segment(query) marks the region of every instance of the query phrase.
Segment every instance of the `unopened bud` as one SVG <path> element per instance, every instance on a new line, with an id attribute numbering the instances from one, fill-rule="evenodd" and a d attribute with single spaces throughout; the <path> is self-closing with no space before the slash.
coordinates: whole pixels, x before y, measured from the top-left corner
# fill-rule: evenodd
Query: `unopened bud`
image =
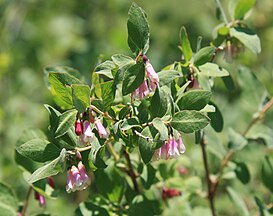
<path id="1" fill-rule="evenodd" d="M 47 182 L 50 186 L 51 187 L 54 189 L 55 189 L 55 183 L 52 177 L 48 177 L 47 180 Z"/>
<path id="2" fill-rule="evenodd" d="M 82 122 L 78 119 L 75 123 L 75 132 L 77 136 L 80 136 L 81 135 L 83 131 L 83 127 Z"/>

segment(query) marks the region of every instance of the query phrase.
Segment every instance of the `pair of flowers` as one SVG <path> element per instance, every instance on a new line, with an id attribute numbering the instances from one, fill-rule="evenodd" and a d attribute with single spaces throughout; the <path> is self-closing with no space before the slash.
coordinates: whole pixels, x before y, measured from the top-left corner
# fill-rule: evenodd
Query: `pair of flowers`
<path id="1" fill-rule="evenodd" d="M 79 137 L 79 143 L 85 146 L 86 145 L 88 145 L 94 138 L 94 133 L 92 132 L 92 128 L 90 123 L 94 123 L 95 126 L 100 137 L 101 138 L 105 139 L 108 138 L 109 134 L 108 132 L 99 119 L 98 119 L 91 121 L 86 120 L 82 122 L 82 121 L 78 119 L 75 124 L 75 132 Z"/>
<path id="2" fill-rule="evenodd" d="M 164 142 L 164 143 L 160 148 L 155 151 L 154 156 L 153 156 L 155 160 L 164 159 L 166 160 L 169 159 L 175 158 L 179 156 L 185 152 L 186 150 L 185 146 L 183 142 L 181 134 L 179 134 L 178 137 L 178 139 L 175 139 L 175 137 L 171 135 L 170 135 L 169 139 Z"/>
<path id="3" fill-rule="evenodd" d="M 155 71 L 152 65 L 149 61 L 147 57 L 144 54 L 143 59 L 143 60 L 145 64 L 146 74 L 148 78 L 148 80 L 146 79 L 144 79 L 144 82 L 133 92 L 132 97 L 137 99 L 141 100 L 150 94 L 150 92 L 154 92 L 155 91 L 157 86 L 159 83 L 159 79 L 158 75 Z M 149 80 L 150 89 L 148 86 L 148 81 Z"/>

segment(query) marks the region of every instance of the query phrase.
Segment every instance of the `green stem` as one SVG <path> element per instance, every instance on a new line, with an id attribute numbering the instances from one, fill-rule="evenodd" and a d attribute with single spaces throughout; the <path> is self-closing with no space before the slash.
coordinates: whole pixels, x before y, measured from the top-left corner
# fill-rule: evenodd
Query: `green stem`
<path id="1" fill-rule="evenodd" d="M 24 204 L 23 208 L 21 212 L 21 216 L 25 216 L 29 202 L 30 194 L 31 196 L 32 187 L 29 187 L 26 198 Z"/>
<path id="2" fill-rule="evenodd" d="M 216 0 L 216 3 L 219 8 L 224 20 L 225 24 L 228 25 L 229 23 L 226 15 L 221 3 L 220 0 Z"/>

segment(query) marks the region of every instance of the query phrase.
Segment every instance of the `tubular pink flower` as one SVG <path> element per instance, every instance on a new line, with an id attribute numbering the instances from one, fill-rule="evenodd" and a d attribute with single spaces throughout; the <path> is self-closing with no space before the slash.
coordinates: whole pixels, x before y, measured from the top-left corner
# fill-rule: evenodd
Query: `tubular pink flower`
<path id="1" fill-rule="evenodd" d="M 85 189 L 91 184 L 91 180 L 89 176 L 88 176 L 84 165 L 81 160 L 78 164 L 78 167 L 79 173 L 82 179 L 83 183 L 83 189 Z"/>
<path id="2" fill-rule="evenodd" d="M 90 123 L 89 121 L 85 120 L 83 124 L 83 133 L 79 138 L 79 143 L 83 145 L 87 145 L 88 144 L 92 141 L 94 137 L 94 133 L 93 133 L 91 128 Z"/>
<path id="3" fill-rule="evenodd" d="M 75 191 L 75 182 L 74 177 L 70 168 L 67 172 L 67 182 L 66 189 L 67 193 L 72 193 L 70 192 Z"/>
<path id="4" fill-rule="evenodd" d="M 97 129 L 98 133 L 100 137 L 101 138 L 105 139 L 108 138 L 109 134 L 108 132 L 99 119 L 98 118 L 95 122 L 95 125 Z"/>
<path id="5" fill-rule="evenodd" d="M 178 140 L 175 140 L 175 138 L 171 136 L 168 140 L 166 140 L 163 146 L 156 150 L 153 157 L 155 160 L 164 159 L 166 160 L 169 159 L 175 158 L 179 156 L 184 153 L 186 149 L 184 145 L 180 134 Z"/>
<path id="6" fill-rule="evenodd" d="M 179 137 L 177 141 L 178 149 L 180 154 L 184 154 L 186 150 L 186 148 L 183 142 L 182 137 L 180 134 Z"/>
<path id="7" fill-rule="evenodd" d="M 150 82 L 150 86 L 153 91 L 155 91 L 157 86 L 159 83 L 159 79 L 158 75 L 154 69 L 152 65 L 149 61 L 147 61 L 145 66 L 146 68 L 146 72 Z"/>
<path id="8" fill-rule="evenodd" d="M 147 82 L 145 79 L 144 81 L 133 93 L 132 97 L 137 99 L 142 100 L 144 98 L 148 95 L 149 95 L 150 92 L 148 87 Z"/>
<path id="9" fill-rule="evenodd" d="M 83 181 L 79 172 L 78 168 L 76 166 L 72 166 L 71 170 L 74 181 L 75 182 L 74 191 L 72 190 L 74 192 L 76 190 L 82 189 L 81 188 L 83 184 Z"/>

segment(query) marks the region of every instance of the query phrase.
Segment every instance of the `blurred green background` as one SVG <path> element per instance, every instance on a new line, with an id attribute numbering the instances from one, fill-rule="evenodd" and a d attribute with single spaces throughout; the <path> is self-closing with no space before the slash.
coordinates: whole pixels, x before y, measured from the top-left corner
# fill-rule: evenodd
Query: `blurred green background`
<path id="1" fill-rule="evenodd" d="M 127 30 L 126 26 L 128 10 L 132 2 L 128 0 L 83 0 L 79 1 L 55 0 L 0 0 L 0 144 L 1 148 L 0 167 L 0 180 L 12 186 L 17 193 L 19 200 L 23 200 L 27 189 L 27 184 L 23 179 L 21 170 L 16 166 L 14 159 L 14 147 L 21 133 L 28 128 L 40 128 L 46 131 L 48 115 L 42 103 L 54 104 L 44 82 L 43 75 L 43 67 L 50 65 L 66 65 L 78 69 L 89 81 L 91 73 L 98 62 L 109 58 L 116 53 L 130 54 L 127 44 Z M 197 38 L 200 34 L 203 38 L 202 46 L 207 45 L 212 39 L 212 32 L 215 26 L 221 22 L 215 17 L 215 2 L 211 0 L 207 1 L 193 0 L 168 0 L 152 1 L 136 0 L 135 2 L 145 9 L 150 26 L 151 36 L 150 48 L 148 55 L 156 70 L 160 69 L 176 60 L 181 59 L 181 54 L 178 48 L 179 40 L 178 34 L 181 26 L 186 26 L 193 49 L 195 50 Z M 247 50 L 235 61 L 231 70 L 236 70 L 236 65 L 239 61 L 249 67 L 272 95 L 273 91 L 273 80 L 272 76 L 273 56 L 273 0 L 257 0 L 256 5 L 246 22 L 257 32 L 261 39 L 262 53 L 256 57 Z M 259 99 L 263 88 L 260 83 L 252 83 L 248 80 L 240 80 L 244 88 L 240 94 L 229 93 L 220 81 L 216 83 L 214 100 L 222 111 L 226 120 L 225 129 L 230 125 L 241 132 L 250 121 L 252 114 L 257 111 Z M 47 210 L 55 215 L 71 215 L 71 211 L 74 211 L 76 203 L 80 201 L 84 195 L 80 197 L 72 196 L 48 202 Z M 264 152 L 259 145 L 255 145 L 255 148 L 249 148 L 247 153 L 240 156 L 250 162 L 251 174 L 257 174 Z M 199 146 L 187 142 L 188 151 L 185 156 L 194 161 L 194 169 L 202 176 L 204 175 Z M 226 195 L 220 200 L 216 200 L 217 209 L 224 215 L 232 215 L 231 205 Z M 270 195 L 257 179 L 252 179 L 251 185 L 255 185 L 261 197 L 269 199 Z M 273 130 L 273 112 L 269 111 L 265 123 Z M 212 141 L 219 140 L 224 143 L 227 138 L 225 133 L 211 136 Z M 238 189 L 247 195 L 253 192 L 250 188 L 238 183 Z M 31 212 L 39 212 L 37 203 L 31 206 Z M 250 199 L 249 206 L 253 206 L 254 202 Z M 252 96 L 257 93 L 257 102 Z M 212 165 L 212 172 L 214 167 L 218 167 L 217 163 Z M 60 178 L 60 185 L 66 178 Z M 249 85 L 255 85 L 249 90 Z M 206 200 L 201 204 L 206 206 Z M 65 193 L 62 189 L 60 193 Z"/>

